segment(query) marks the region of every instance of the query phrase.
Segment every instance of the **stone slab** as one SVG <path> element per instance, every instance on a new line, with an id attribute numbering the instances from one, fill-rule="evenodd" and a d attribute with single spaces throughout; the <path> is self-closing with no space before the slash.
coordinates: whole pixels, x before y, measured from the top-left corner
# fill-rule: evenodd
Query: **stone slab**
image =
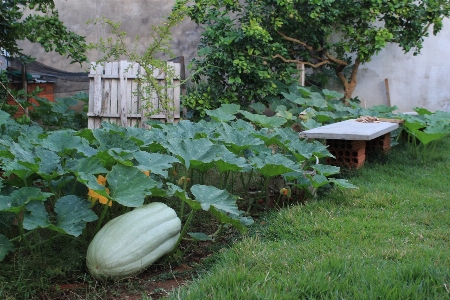
<path id="1" fill-rule="evenodd" d="M 358 122 L 354 119 L 343 121 L 300 132 L 299 136 L 303 138 L 326 139 L 351 140 L 371 140 L 394 130 L 398 128 L 400 124 L 387 122 L 371 123 L 366 123 Z"/>

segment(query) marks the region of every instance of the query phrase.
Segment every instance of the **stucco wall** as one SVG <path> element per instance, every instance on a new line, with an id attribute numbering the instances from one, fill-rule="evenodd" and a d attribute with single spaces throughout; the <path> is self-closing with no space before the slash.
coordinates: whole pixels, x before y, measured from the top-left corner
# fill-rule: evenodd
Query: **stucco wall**
<path id="1" fill-rule="evenodd" d="M 414 57 L 412 53 L 404 54 L 401 48 L 394 44 L 390 44 L 368 63 L 360 66 L 357 86 L 353 96 L 358 96 L 367 107 L 380 104 L 388 104 L 385 85 L 385 78 L 388 78 L 391 104 L 397 106 L 401 112 L 411 111 L 415 107 L 423 107 L 433 111 L 439 110 L 450 112 L 450 59 L 450 20 L 445 18 L 443 30 L 436 36 L 431 35 L 425 39 L 421 53 Z"/>
<path id="2" fill-rule="evenodd" d="M 398 46 L 389 45 L 368 63 L 364 64 L 360 68 L 357 87 L 353 95 L 358 96 L 367 107 L 380 104 L 388 104 L 385 86 L 385 78 L 389 78 L 391 104 L 399 106 L 399 111 L 411 111 L 415 106 L 424 107 L 432 111 L 441 110 L 450 112 L 450 55 L 450 20 L 446 19 L 444 23 L 444 29 L 436 36 L 432 35 L 425 39 L 424 46 L 421 55 L 404 54 Z M 130 42 L 136 35 L 141 37 L 139 48 L 143 52 L 150 41 L 149 33 L 152 25 L 158 25 L 170 11 L 173 1 L 147 0 L 129 0 L 125 1 L 113 0 L 79 0 L 75 1 L 55 0 L 61 18 L 68 26 L 72 30 L 81 35 L 87 36 L 87 42 L 96 42 L 101 38 L 109 38 L 109 31 L 85 22 L 101 17 L 122 22 L 124 30 L 130 34 Z M 184 55 L 187 64 L 196 54 L 201 28 L 187 20 L 173 30 L 173 48 L 174 56 Z M 79 72 L 79 65 L 69 65 L 68 60 L 56 54 L 47 53 L 39 46 L 25 44 L 23 46 L 27 53 L 35 57 L 41 62 L 60 69 Z M 87 56 L 91 62 L 99 58 L 99 53 L 92 52 Z"/>
<path id="3" fill-rule="evenodd" d="M 130 46 L 137 35 L 141 38 L 137 49 L 140 53 L 143 53 L 151 41 L 149 33 L 152 25 L 159 25 L 165 19 L 172 9 L 173 0 L 166 1 L 154 0 L 129 0 L 125 1 L 113 0 L 78 0 L 74 1 L 60 0 L 54 0 L 60 15 L 60 19 L 67 25 L 69 29 L 81 35 L 86 37 L 87 42 L 97 43 L 101 38 L 106 39 L 111 36 L 110 31 L 93 24 L 87 24 L 88 21 L 104 17 L 113 21 L 122 23 L 122 29 L 128 33 L 128 39 Z M 186 63 L 195 56 L 199 39 L 201 28 L 188 20 L 185 20 L 173 30 L 173 57 L 161 57 L 165 60 L 179 56 L 185 56 Z M 21 44 L 26 53 L 36 57 L 38 61 L 56 68 L 68 71 L 78 72 L 82 70 L 78 64 L 70 65 L 70 60 L 55 53 L 46 53 L 42 47 L 25 42 Z M 102 55 L 94 50 L 87 54 L 89 61 L 95 61 Z M 87 68 L 86 64 L 83 68 Z"/>

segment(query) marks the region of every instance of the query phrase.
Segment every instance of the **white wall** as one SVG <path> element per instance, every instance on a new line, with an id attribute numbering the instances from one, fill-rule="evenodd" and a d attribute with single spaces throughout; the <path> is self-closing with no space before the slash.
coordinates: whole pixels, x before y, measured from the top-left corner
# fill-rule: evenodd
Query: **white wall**
<path id="1" fill-rule="evenodd" d="M 388 78 L 391 104 L 398 107 L 400 112 L 412 111 L 413 107 L 423 107 L 433 111 L 439 110 L 450 112 L 450 20 L 445 18 L 443 30 L 434 37 L 431 32 L 429 37 L 425 38 L 421 54 L 415 56 L 411 53 L 405 54 L 398 46 L 390 44 L 368 63 L 360 66 L 357 86 L 353 96 L 358 96 L 362 101 L 362 105 L 371 106 L 381 104 L 388 104 L 385 85 L 385 78 Z"/>

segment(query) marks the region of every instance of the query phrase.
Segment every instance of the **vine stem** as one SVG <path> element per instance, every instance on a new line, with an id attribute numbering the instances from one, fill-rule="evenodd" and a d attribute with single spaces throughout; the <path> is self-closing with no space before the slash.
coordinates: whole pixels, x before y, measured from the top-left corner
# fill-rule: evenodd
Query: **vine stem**
<path id="1" fill-rule="evenodd" d="M 178 239 L 172 251 L 176 251 L 174 250 L 177 249 L 182 240 L 183 236 L 185 235 L 194 215 L 194 210 L 192 210 L 189 214 L 187 219 L 185 223 Z"/>
<path id="2" fill-rule="evenodd" d="M 109 199 L 107 203 L 105 205 L 105 207 L 104 207 L 99 220 L 98 220 L 95 230 L 95 234 L 97 234 L 100 229 L 100 227 L 106 214 L 109 204 L 112 200 Z"/>

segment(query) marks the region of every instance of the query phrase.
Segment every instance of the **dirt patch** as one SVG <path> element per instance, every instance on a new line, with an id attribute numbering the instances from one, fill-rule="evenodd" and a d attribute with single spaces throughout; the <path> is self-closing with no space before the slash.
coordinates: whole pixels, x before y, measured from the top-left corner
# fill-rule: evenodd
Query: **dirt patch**
<path id="1" fill-rule="evenodd" d="M 123 300 L 160 299 L 166 297 L 170 292 L 179 287 L 187 284 L 195 278 L 205 269 L 204 262 L 215 252 L 228 246 L 231 242 L 224 239 L 217 243 L 205 242 L 183 242 L 179 249 L 185 253 L 177 259 L 165 260 L 156 263 L 139 275 L 121 280 L 104 282 L 92 281 L 61 283 L 55 284 L 53 288 L 40 295 L 40 299 L 65 300 L 92 299 Z"/>

